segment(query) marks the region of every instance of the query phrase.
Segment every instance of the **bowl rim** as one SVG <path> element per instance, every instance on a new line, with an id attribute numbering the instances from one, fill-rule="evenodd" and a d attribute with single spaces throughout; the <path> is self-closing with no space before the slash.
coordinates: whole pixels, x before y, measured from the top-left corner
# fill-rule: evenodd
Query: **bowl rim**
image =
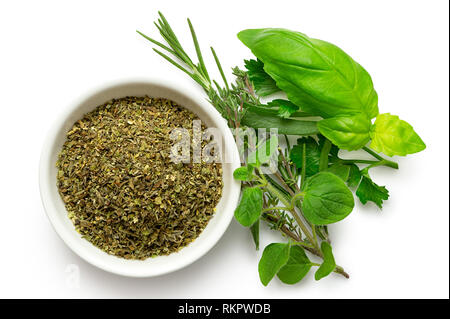
<path id="1" fill-rule="evenodd" d="M 144 78 L 128 78 L 106 82 L 105 84 L 96 86 L 79 95 L 76 99 L 68 103 L 68 107 L 58 114 L 49 129 L 42 147 L 39 166 L 39 185 L 41 201 L 47 216 L 53 228 L 66 245 L 77 255 L 90 264 L 108 272 L 122 276 L 139 278 L 160 276 L 183 268 L 198 260 L 214 247 L 228 228 L 234 215 L 234 210 L 237 206 L 240 193 L 241 183 L 233 179 L 230 181 L 231 185 L 228 195 L 231 200 L 227 202 L 223 213 L 228 211 L 224 219 L 207 238 L 208 242 L 187 258 L 162 269 L 157 271 L 149 266 L 148 271 L 131 271 L 125 266 L 112 266 L 105 262 L 101 262 L 79 244 L 73 235 L 69 234 L 63 226 L 57 219 L 60 212 L 56 207 L 50 195 L 52 187 L 56 187 L 56 182 L 52 185 L 49 176 L 49 164 L 52 160 L 52 149 L 58 134 L 64 124 L 76 110 L 82 106 L 85 101 L 99 93 L 118 87 L 141 84 L 162 87 L 175 92 L 192 100 L 209 115 L 216 126 L 223 133 L 223 150 L 231 153 L 230 169 L 234 170 L 241 166 L 239 154 L 233 136 L 225 120 L 197 89 L 172 80 L 162 78 L 146 77 Z M 122 260 L 136 262 L 136 260 Z"/>

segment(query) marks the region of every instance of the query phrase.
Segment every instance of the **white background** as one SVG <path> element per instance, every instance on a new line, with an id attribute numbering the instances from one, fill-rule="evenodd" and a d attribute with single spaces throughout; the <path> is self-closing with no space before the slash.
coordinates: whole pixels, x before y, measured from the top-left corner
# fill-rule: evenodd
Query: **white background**
<path id="1" fill-rule="evenodd" d="M 189 298 L 390 298 L 449 297 L 449 201 L 448 158 L 449 152 L 448 1 L 215 1 L 2 1 L 0 5 L 0 101 L 1 105 L 0 190 L 0 297 Z M 375 182 L 388 187 L 391 197 L 381 212 L 373 205 L 358 205 L 346 221 L 330 226 L 336 260 L 351 274 L 350 281 L 334 275 L 315 283 L 311 273 L 301 284 L 286 286 L 275 280 L 266 288 L 260 284 L 256 268 L 261 252 L 255 252 L 249 233 L 234 221 L 218 244 L 204 257 L 187 268 L 158 278 L 132 279 L 109 274 L 86 263 L 65 246 L 52 228 L 41 205 L 38 186 L 38 165 L 41 147 L 47 131 L 60 112 L 85 91 L 117 79 L 152 76 L 168 77 L 199 90 L 186 76 L 154 54 L 149 43 L 135 33 L 136 28 L 158 38 L 153 22 L 158 10 L 162 10 L 188 49 L 192 47 L 185 18 L 191 17 L 205 53 L 212 44 L 218 53 L 226 70 L 250 57 L 250 52 L 236 39 L 236 33 L 244 28 L 267 27 L 286 27 L 337 44 L 370 72 L 379 95 L 380 111 L 397 114 L 412 124 L 428 146 L 424 152 L 399 159 L 400 170 L 377 168 L 372 173 Z M 262 235 L 262 247 L 272 241 L 280 240 L 277 234 L 266 230 Z M 73 283 L 73 267 L 79 267 L 79 286 Z M 206 61 L 214 69 L 213 61 L 208 54 Z"/>

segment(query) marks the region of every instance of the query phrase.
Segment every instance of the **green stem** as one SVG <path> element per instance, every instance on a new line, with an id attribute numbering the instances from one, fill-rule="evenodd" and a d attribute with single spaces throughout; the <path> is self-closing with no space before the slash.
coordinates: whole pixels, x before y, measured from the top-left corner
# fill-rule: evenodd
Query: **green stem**
<path id="1" fill-rule="evenodd" d="M 312 245 L 304 242 L 297 235 L 293 233 L 284 225 L 282 225 L 280 229 L 284 234 L 293 240 L 293 244 L 297 244 L 303 246 L 305 250 L 306 250 L 314 255 L 319 257 L 323 259 L 323 255 L 320 249 L 318 249 Z M 344 270 L 342 267 L 337 265 L 335 269 L 334 268 L 334 272 L 343 276 L 347 278 L 349 278 L 349 276 Z M 266 218 L 262 217 L 267 220 L 270 221 L 278 221 L 278 217 L 272 216 L 270 216 Z M 316 263 L 312 263 L 313 266 L 317 266 L 320 267 L 320 264 Z"/>
<path id="2" fill-rule="evenodd" d="M 317 241 L 316 226 L 314 225 L 311 226 L 314 240 L 315 244 Z"/>
<path id="3" fill-rule="evenodd" d="M 398 165 L 397 163 L 384 158 L 368 147 L 364 146 L 363 149 L 364 150 L 375 158 L 378 159 L 381 164 L 375 166 L 379 166 L 381 165 L 389 167 L 396 169 L 398 169 Z"/>
<path id="4" fill-rule="evenodd" d="M 364 150 L 368 153 L 374 157 L 379 160 L 380 160 L 384 159 L 378 154 L 374 151 L 368 147 L 364 146 L 363 149 Z"/>
<path id="5" fill-rule="evenodd" d="M 296 201 L 299 197 L 303 197 L 305 194 L 304 192 L 300 192 L 298 193 L 297 193 L 292 197 L 291 202 L 291 207 L 293 208 L 295 207 L 295 203 Z"/>
<path id="6" fill-rule="evenodd" d="M 290 211 L 302 231 L 308 239 L 312 244 L 316 245 L 316 244 L 311 233 L 310 233 L 308 229 L 301 219 L 299 215 L 296 211 L 294 207 Z M 272 185 L 269 182 L 266 187 L 266 188 L 272 195 L 273 196 L 278 198 L 286 207 L 290 207 L 292 205 L 291 204 L 287 198 Z"/>
<path id="7" fill-rule="evenodd" d="M 343 276 L 348 279 L 350 278 L 349 274 L 345 272 L 343 268 L 342 267 L 337 265 L 335 269 L 334 268 L 334 272 Z"/>
<path id="8" fill-rule="evenodd" d="M 262 213 L 270 211 L 277 210 L 289 211 L 290 209 L 289 207 L 275 206 L 273 207 L 269 207 L 265 209 L 262 210 Z"/>
<path id="9" fill-rule="evenodd" d="M 377 163 L 380 161 L 371 160 L 367 160 L 349 159 L 340 159 L 339 163 L 350 164 L 354 164 L 358 163 L 363 164 L 370 164 Z"/>
<path id="10" fill-rule="evenodd" d="M 322 148 L 320 156 L 319 167 L 319 171 L 323 171 L 327 169 L 328 167 L 328 155 L 331 149 L 332 144 L 331 143 L 328 139 L 325 142 L 324 146 Z"/>
<path id="11" fill-rule="evenodd" d="M 300 188 L 302 190 L 305 184 L 306 176 L 306 143 L 303 143 L 302 164 L 301 174 L 301 178 L 300 183 L 301 181 Z"/>
<path id="12" fill-rule="evenodd" d="M 350 276 L 346 273 L 342 267 L 337 265 L 333 271 L 333 272 L 341 275 L 348 279 L 349 279 Z M 320 267 L 321 265 L 317 263 L 311 262 L 312 267 L 313 266 L 317 266 Z"/>
<path id="13" fill-rule="evenodd" d="M 292 242 L 292 244 L 297 245 L 298 245 L 309 248 L 314 249 L 314 246 L 309 244 L 302 241 L 294 241 L 296 242 Z"/>

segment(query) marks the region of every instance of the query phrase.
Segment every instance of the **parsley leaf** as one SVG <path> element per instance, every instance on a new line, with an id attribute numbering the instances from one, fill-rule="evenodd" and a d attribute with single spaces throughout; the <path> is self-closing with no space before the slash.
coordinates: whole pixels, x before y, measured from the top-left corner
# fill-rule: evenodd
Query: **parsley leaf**
<path id="1" fill-rule="evenodd" d="M 294 113 L 299 110 L 299 107 L 288 100 L 282 99 L 276 99 L 266 104 L 269 106 L 275 106 L 279 108 L 278 111 L 278 116 L 282 118 L 288 118 Z"/>
<path id="2" fill-rule="evenodd" d="M 264 70 L 264 65 L 262 61 L 258 60 L 250 59 L 252 60 L 244 60 L 248 75 L 250 80 L 253 84 L 255 88 L 256 93 L 261 96 L 268 96 L 281 90 L 276 86 L 275 82 Z"/>
<path id="3" fill-rule="evenodd" d="M 369 201 L 374 202 L 380 209 L 382 208 L 383 200 L 387 200 L 389 197 L 389 192 L 384 186 L 380 186 L 373 182 L 368 173 L 364 173 L 362 179 L 356 192 L 356 194 L 362 203 L 365 204 Z"/>
<path id="4" fill-rule="evenodd" d="M 306 137 L 304 138 L 299 138 L 297 141 L 298 144 L 294 146 L 291 150 L 290 155 L 290 159 L 294 162 L 299 171 L 302 167 L 303 153 L 303 144 L 306 144 L 306 176 L 311 176 L 319 172 L 320 153 L 321 153 L 319 146 L 315 140 L 311 137 Z"/>

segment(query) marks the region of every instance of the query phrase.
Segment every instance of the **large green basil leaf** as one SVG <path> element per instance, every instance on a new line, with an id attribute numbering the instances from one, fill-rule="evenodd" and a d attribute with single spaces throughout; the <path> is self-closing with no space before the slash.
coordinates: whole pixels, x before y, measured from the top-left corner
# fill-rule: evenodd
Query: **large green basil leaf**
<path id="1" fill-rule="evenodd" d="M 324 119 L 318 122 L 317 126 L 322 135 L 323 135 L 340 148 L 345 149 L 350 151 L 359 149 L 367 144 L 370 139 L 370 135 L 371 121 L 363 114 L 357 114 L 357 115 L 345 117 L 339 117 Z"/>
<path id="2" fill-rule="evenodd" d="M 305 185 L 303 203 L 302 207 L 305 218 L 314 225 L 324 225 L 334 223 L 343 219 L 350 214 L 354 206 L 354 199 L 352 193 L 343 180 L 334 174 L 329 172 L 321 172 L 308 179 Z"/>
<path id="3" fill-rule="evenodd" d="M 269 29 L 250 29 L 239 32 L 238 37 L 246 46 L 250 48 L 254 55 L 264 63 L 264 69 L 275 81 L 278 87 L 283 90 L 291 101 L 300 106 L 302 110 L 327 118 L 331 117 L 352 115 L 362 113 L 369 118 L 374 118 L 378 113 L 378 98 L 370 76 L 366 70 L 338 47 L 328 42 L 310 38 L 301 33 L 283 29 Z"/>
<path id="4" fill-rule="evenodd" d="M 389 156 L 397 155 L 404 156 L 424 150 L 427 146 L 425 144 L 410 124 L 402 120 L 397 116 L 386 113 L 378 115 L 372 128 L 370 134 L 372 139 L 371 146 L 375 151 L 384 153 Z"/>

